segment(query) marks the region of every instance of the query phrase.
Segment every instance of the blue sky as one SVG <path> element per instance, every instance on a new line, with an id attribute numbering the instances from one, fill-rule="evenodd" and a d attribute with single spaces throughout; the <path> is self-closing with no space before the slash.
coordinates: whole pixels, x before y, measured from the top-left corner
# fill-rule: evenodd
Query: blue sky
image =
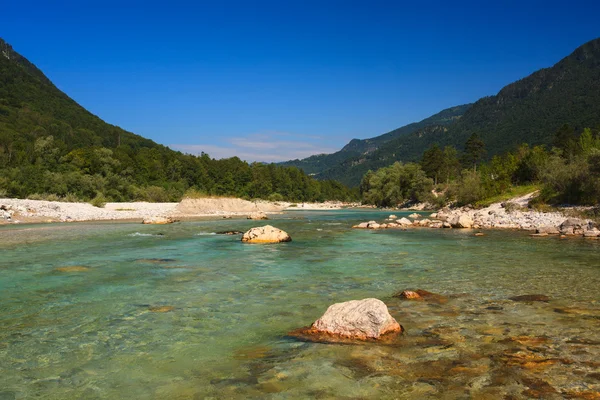
<path id="1" fill-rule="evenodd" d="M 83 106 L 106 121 L 179 150 L 194 153 L 204 151 L 217 158 L 236 155 L 250 161 L 279 161 L 338 150 L 351 139 L 372 137 L 426 117 L 450 106 L 476 101 L 480 97 L 497 93 L 503 86 L 541 68 L 551 66 L 585 42 L 600 36 L 600 1 L 520 1 L 478 2 L 326 1 L 138 1 L 91 0 L 85 1 L 1 1 L 0 36 L 46 73 L 56 85 Z"/>

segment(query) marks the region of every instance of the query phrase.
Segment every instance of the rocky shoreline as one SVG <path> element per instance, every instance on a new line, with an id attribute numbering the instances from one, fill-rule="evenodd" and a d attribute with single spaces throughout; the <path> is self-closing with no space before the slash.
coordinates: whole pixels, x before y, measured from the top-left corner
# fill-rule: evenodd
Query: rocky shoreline
<path id="1" fill-rule="evenodd" d="M 529 230 L 533 235 L 538 237 L 551 235 L 572 236 L 579 236 L 592 239 L 600 238 L 600 231 L 593 221 L 586 219 L 570 218 L 559 212 L 547 213 L 522 209 L 517 201 L 508 203 L 496 203 L 482 209 L 461 208 L 457 209 L 450 209 L 446 208 L 430 214 L 413 213 L 407 218 L 398 218 L 394 215 L 390 215 L 386 220 L 381 222 L 373 221 L 364 222 L 354 226 L 352 228 L 365 229 L 402 229 L 424 227 L 422 228 L 471 229 L 477 230 L 492 229 Z"/>

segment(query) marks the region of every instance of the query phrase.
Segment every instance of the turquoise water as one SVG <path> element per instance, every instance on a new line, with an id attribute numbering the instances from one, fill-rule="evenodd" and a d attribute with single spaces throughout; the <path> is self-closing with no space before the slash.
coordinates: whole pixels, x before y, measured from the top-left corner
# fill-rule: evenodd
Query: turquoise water
<path id="1" fill-rule="evenodd" d="M 373 211 L 288 212 L 267 222 L 288 232 L 294 241 L 275 245 L 242 245 L 240 236 L 214 235 L 219 230 L 244 230 L 260 224 L 242 219 L 193 221 L 164 226 L 154 226 L 126 223 L 83 223 L 0 227 L 0 399 L 84 399 L 325 398 L 526 398 L 542 391 L 548 399 L 600 391 L 600 241 L 578 239 L 531 238 L 524 232 L 491 232 L 476 238 L 473 231 L 428 229 L 372 231 L 349 229 L 353 224 L 371 219 L 382 220 L 389 214 Z M 369 297 L 382 299 L 407 333 L 392 344 L 337 345 L 302 342 L 287 336 L 288 331 L 311 324 L 332 303 Z M 448 297 L 444 302 L 403 301 L 391 295 L 407 288 L 422 288 Z M 550 302 L 515 302 L 507 298 L 525 294 L 545 294 Z M 83 266 L 80 271 L 56 270 L 68 266 Z"/>

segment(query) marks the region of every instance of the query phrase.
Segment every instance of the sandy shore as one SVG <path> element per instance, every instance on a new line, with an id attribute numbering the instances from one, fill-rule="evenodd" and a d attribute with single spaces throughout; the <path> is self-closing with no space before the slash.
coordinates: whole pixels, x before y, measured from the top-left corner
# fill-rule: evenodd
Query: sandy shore
<path id="1" fill-rule="evenodd" d="M 35 200 L 1 198 L 0 203 L 0 224 L 50 222 L 129 220 L 143 220 L 147 218 L 158 217 L 188 218 L 199 217 L 223 217 L 244 216 L 257 212 L 263 212 L 267 214 L 279 213 L 285 210 L 324 210 L 339 209 L 349 205 L 337 202 L 313 203 L 294 203 L 284 202 L 250 201 L 233 198 L 217 198 L 185 199 L 178 203 L 159 203 L 137 202 L 107 203 L 103 208 L 95 207 L 87 203 L 62 202 Z"/>

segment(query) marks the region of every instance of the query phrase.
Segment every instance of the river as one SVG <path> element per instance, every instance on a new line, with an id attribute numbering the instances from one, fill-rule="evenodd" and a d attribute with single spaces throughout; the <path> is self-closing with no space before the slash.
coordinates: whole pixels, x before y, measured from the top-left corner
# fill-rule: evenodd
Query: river
<path id="1" fill-rule="evenodd" d="M 524 232 L 489 231 L 477 238 L 471 230 L 420 229 L 372 231 L 350 229 L 357 222 L 383 219 L 389 214 L 377 211 L 290 211 L 267 222 L 290 233 L 294 241 L 275 245 L 241 244 L 239 235 L 218 235 L 219 231 L 248 229 L 262 223 L 238 219 L 189 221 L 160 227 L 129 223 L 86 223 L 0 226 L 0 400 L 39 398 L 132 399 L 289 399 L 320 398 L 370 399 L 510 398 L 586 396 L 600 390 L 600 241 L 580 239 L 532 238 Z M 286 335 L 292 330 L 313 323 L 332 303 L 371 297 L 382 299 L 407 332 L 396 341 L 388 344 L 339 345 L 302 342 Z M 444 296 L 444 301 L 405 301 L 391 296 L 404 289 L 424 289 Z M 528 294 L 544 294 L 550 301 L 520 302 L 508 298 Z"/>

